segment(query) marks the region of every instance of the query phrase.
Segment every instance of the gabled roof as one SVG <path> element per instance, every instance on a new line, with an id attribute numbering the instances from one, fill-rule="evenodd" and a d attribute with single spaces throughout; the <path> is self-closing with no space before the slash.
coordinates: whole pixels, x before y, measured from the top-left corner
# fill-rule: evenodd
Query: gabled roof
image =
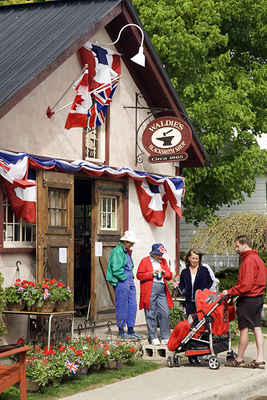
<path id="1" fill-rule="evenodd" d="M 113 41 L 116 39 L 119 31 L 125 24 L 134 23 L 142 26 L 134 9 L 129 0 L 75 0 L 61 1 L 0 7 L 0 41 L 1 45 L 0 62 L 0 117 L 6 113 L 35 87 L 81 47 L 99 28 L 105 28 Z M 124 62 L 149 106 L 170 110 L 166 113 L 180 117 L 190 124 L 193 132 L 193 141 L 188 150 L 189 158 L 182 163 L 184 167 L 205 165 L 206 154 L 191 123 L 149 39 L 145 33 L 145 43 L 146 67 L 145 69 L 130 61 L 130 57 L 136 54 L 140 40 L 140 33 L 137 29 L 133 28 L 127 30 L 127 40 L 120 40 L 116 46 L 117 50 L 122 53 Z"/>

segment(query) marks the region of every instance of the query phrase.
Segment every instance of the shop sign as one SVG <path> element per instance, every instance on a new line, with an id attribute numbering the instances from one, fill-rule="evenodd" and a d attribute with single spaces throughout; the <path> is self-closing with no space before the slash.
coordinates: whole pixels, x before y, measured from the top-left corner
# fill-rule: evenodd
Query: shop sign
<path id="1" fill-rule="evenodd" d="M 142 136 L 142 142 L 145 148 L 148 152 L 150 154 L 149 161 L 153 163 L 164 162 L 174 162 L 187 160 L 188 156 L 185 152 L 191 143 L 192 139 L 192 131 L 188 124 L 182 120 L 175 117 L 161 117 L 150 122 L 145 129 Z"/>

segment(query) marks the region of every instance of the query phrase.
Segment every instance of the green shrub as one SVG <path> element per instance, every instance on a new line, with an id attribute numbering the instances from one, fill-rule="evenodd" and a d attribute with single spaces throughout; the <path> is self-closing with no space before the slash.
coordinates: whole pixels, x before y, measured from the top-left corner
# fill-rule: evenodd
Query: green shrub
<path id="1" fill-rule="evenodd" d="M 174 308 L 170 309 L 170 328 L 174 328 L 177 324 L 180 321 L 185 319 L 185 315 L 183 313 L 183 307 L 180 303 L 175 301 L 174 304 Z"/>
<path id="2" fill-rule="evenodd" d="M 221 291 L 225 289 L 228 289 L 235 285 L 237 282 L 239 268 L 227 268 L 225 269 L 220 271 L 215 274 L 217 278 L 218 278 L 220 282 L 219 286 L 219 290 Z"/>

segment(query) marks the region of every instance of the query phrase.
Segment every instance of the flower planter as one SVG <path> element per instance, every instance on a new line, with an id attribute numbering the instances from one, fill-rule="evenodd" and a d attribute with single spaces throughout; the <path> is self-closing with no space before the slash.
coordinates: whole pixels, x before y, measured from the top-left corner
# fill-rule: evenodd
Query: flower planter
<path id="1" fill-rule="evenodd" d="M 88 374 L 89 368 L 88 367 L 84 367 L 80 369 L 78 373 L 78 374 L 83 376 Z"/>
<path id="2" fill-rule="evenodd" d="M 43 312 L 48 312 L 46 313 L 53 312 L 55 309 L 55 304 L 53 303 L 47 302 L 49 303 L 45 303 L 40 307 L 39 307 L 36 305 L 33 307 L 34 311 L 42 313 Z"/>
<path id="3" fill-rule="evenodd" d="M 6 309 L 9 311 L 20 311 L 24 310 L 25 305 L 24 302 L 20 302 L 22 303 L 7 303 L 6 305 Z"/>
<path id="4" fill-rule="evenodd" d="M 39 391 L 39 387 L 38 383 L 35 382 L 29 378 L 26 378 L 26 382 L 27 392 L 31 392 L 32 393 L 37 392 Z"/>
<path id="5" fill-rule="evenodd" d="M 57 303 L 56 304 L 55 311 L 57 312 L 72 311 L 73 309 L 73 302 L 71 301 L 65 301 L 67 302 Z"/>
<path id="6" fill-rule="evenodd" d="M 109 360 L 105 362 L 105 368 L 108 369 L 117 369 L 117 361 L 115 360 Z"/>

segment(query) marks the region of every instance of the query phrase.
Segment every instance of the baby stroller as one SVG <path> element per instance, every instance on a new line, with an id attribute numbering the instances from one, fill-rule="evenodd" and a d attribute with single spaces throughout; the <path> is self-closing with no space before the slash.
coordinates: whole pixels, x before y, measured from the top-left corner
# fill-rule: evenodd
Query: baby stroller
<path id="1" fill-rule="evenodd" d="M 168 357 L 167 361 L 169 367 L 180 366 L 178 354 L 184 352 L 190 363 L 194 364 L 194 361 L 200 357 L 208 361 L 208 365 L 210 369 L 217 369 L 221 366 L 216 354 L 227 351 L 226 359 L 230 360 L 234 358 L 235 354 L 231 349 L 231 339 L 229 323 L 235 318 L 235 308 L 232 300 L 229 300 L 229 296 L 224 296 L 211 291 L 207 289 L 196 291 L 196 305 L 197 313 L 189 315 L 188 319 L 178 323 L 174 329 L 168 343 L 168 349 L 175 352 L 173 355 Z"/>

